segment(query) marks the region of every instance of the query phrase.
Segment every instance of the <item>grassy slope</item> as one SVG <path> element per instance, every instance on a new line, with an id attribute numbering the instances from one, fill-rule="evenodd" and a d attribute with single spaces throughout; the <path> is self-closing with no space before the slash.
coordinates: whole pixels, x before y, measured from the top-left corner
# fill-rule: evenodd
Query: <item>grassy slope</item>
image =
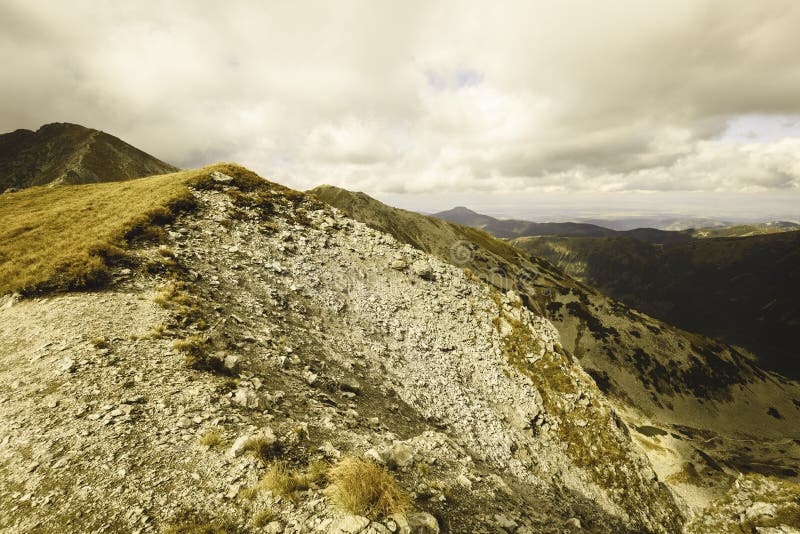
<path id="1" fill-rule="evenodd" d="M 744 346 L 759 356 L 764 366 L 795 378 L 800 378 L 800 362 L 796 358 L 796 332 L 800 324 L 800 308 L 797 299 L 800 286 L 800 232 L 787 232 L 742 238 L 700 239 L 687 243 L 658 246 L 627 239 L 585 238 L 523 238 L 513 241 L 516 245 L 553 262 L 567 273 L 599 288 L 605 293 L 647 313 L 678 326 Z"/>
<path id="2" fill-rule="evenodd" d="M 178 210 L 191 208 L 193 200 L 187 186 L 216 170 L 231 175 L 251 175 L 249 171 L 232 165 L 218 164 L 206 168 L 126 181 L 51 188 L 36 187 L 0 196 L 0 294 L 17 291 L 23 293 L 91 288 L 101 285 L 108 280 L 110 263 L 124 256 L 124 248 L 137 238 L 158 238 L 161 230 L 155 226 L 171 220 Z"/>

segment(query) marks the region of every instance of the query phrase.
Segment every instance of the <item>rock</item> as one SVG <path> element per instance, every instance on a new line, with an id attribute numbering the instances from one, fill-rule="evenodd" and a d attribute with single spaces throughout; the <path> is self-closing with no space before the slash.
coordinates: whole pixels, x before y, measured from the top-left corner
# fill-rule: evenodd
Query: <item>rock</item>
<path id="1" fill-rule="evenodd" d="M 398 270 L 404 270 L 407 266 L 406 262 L 400 259 L 395 259 L 390 262 L 389 266 L 393 269 Z"/>
<path id="2" fill-rule="evenodd" d="M 235 355 L 228 355 L 224 357 L 223 362 L 225 368 L 233 372 L 234 372 L 238 369 L 240 362 L 240 357 Z"/>
<path id="3" fill-rule="evenodd" d="M 226 184 L 233 182 L 234 178 L 218 171 L 213 171 L 211 174 L 213 181 L 217 183 Z"/>
<path id="4" fill-rule="evenodd" d="M 243 435 L 237 438 L 229 450 L 228 455 L 235 458 L 242 455 L 245 451 L 245 446 L 249 440 L 257 440 L 261 441 L 267 445 L 272 445 L 278 440 L 271 427 L 267 427 L 256 434 L 252 435 Z"/>
<path id="5" fill-rule="evenodd" d="M 578 530 L 582 529 L 582 527 L 580 519 L 574 517 L 569 519 L 565 522 L 565 528 L 573 530 Z"/>
<path id="6" fill-rule="evenodd" d="M 248 440 L 250 436 L 244 435 L 236 439 L 231 447 L 228 452 L 229 456 L 233 457 L 237 457 L 243 454 L 245 444 Z"/>
<path id="7" fill-rule="evenodd" d="M 59 368 L 62 372 L 71 373 L 76 370 L 76 365 L 75 361 L 70 358 L 63 358 L 59 363 Z"/>
<path id="8" fill-rule="evenodd" d="M 389 517 L 389 520 L 397 525 L 396 533 L 400 534 L 437 534 L 440 532 L 438 522 L 435 517 L 428 513 L 424 512 L 412 512 L 405 515 L 395 514 Z"/>
<path id="9" fill-rule="evenodd" d="M 364 453 L 365 457 L 380 465 L 385 465 L 385 460 L 382 454 L 375 448 L 371 448 Z"/>
<path id="10" fill-rule="evenodd" d="M 459 485 L 468 490 L 472 490 L 472 481 L 467 477 L 463 474 L 460 474 L 456 479 L 456 481 Z"/>
<path id="11" fill-rule="evenodd" d="M 411 265 L 411 269 L 414 274 L 425 280 L 433 280 L 433 272 L 429 262 L 425 260 L 417 260 Z"/>
<path id="12" fill-rule="evenodd" d="M 414 462 L 414 452 L 412 448 L 402 443 L 397 443 L 388 452 L 386 459 L 387 464 L 395 466 L 401 469 L 409 467 Z"/>
<path id="13" fill-rule="evenodd" d="M 235 391 L 233 398 L 234 402 L 246 408 L 257 409 L 261 406 L 261 400 L 255 391 L 249 388 L 240 388 Z"/>
<path id="14" fill-rule="evenodd" d="M 314 385 L 318 379 L 318 375 L 312 372 L 307 370 L 308 371 L 305 371 L 303 375 L 305 380 L 308 385 Z"/>
<path id="15" fill-rule="evenodd" d="M 361 385 L 355 378 L 346 377 L 341 380 L 339 386 L 342 391 L 358 394 L 361 392 Z"/>
<path id="16" fill-rule="evenodd" d="M 514 532 L 518 526 L 517 522 L 509 518 L 502 514 L 494 514 L 495 525 L 499 528 L 504 530 L 508 532 Z"/>
<path id="17" fill-rule="evenodd" d="M 340 518 L 331 528 L 330 532 L 341 534 L 355 534 L 360 532 L 368 526 L 371 521 L 367 518 L 362 516 L 348 515 Z"/>
<path id="18" fill-rule="evenodd" d="M 334 447 L 330 441 L 326 441 L 317 449 L 324 454 L 327 458 L 332 459 L 337 459 L 341 457 L 341 453 L 338 449 Z"/>
<path id="19" fill-rule="evenodd" d="M 745 516 L 748 521 L 762 517 L 773 517 L 776 515 L 777 507 L 774 503 L 768 503 L 759 501 L 754 503 L 745 510 Z"/>
<path id="20" fill-rule="evenodd" d="M 272 521 L 264 528 L 264 532 L 268 534 L 281 534 L 284 530 L 282 524 L 278 521 Z"/>

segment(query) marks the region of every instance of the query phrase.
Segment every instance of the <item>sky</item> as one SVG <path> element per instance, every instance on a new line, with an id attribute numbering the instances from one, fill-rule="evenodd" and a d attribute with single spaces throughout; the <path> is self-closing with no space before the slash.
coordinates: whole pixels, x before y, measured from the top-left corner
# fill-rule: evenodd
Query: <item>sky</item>
<path id="1" fill-rule="evenodd" d="M 433 212 L 460 204 L 501 215 L 540 218 L 575 215 L 666 213 L 725 217 L 800 218 L 800 3 L 792 0 L 549 1 L 493 2 L 401 1 L 189 1 L 151 2 L 0 0 L 0 132 L 55 122 L 72 122 L 107 131 L 166 161 L 187 168 L 218 161 L 234 161 L 274 180 L 302 190 L 324 183 L 361 191 L 402 207 Z"/>

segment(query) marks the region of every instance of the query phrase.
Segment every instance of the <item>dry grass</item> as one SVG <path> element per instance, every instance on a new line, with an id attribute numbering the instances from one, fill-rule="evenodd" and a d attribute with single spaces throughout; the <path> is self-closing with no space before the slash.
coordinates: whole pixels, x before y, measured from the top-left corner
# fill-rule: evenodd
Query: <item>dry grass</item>
<path id="1" fill-rule="evenodd" d="M 270 509 L 266 508 L 258 511 L 254 516 L 253 520 L 253 524 L 258 528 L 263 528 L 270 522 L 276 518 L 275 512 Z"/>
<path id="2" fill-rule="evenodd" d="M 336 505 L 351 514 L 362 515 L 373 519 L 396 513 L 403 513 L 408 507 L 409 499 L 406 493 L 400 488 L 392 475 L 372 462 L 360 458 L 348 457 L 341 460 L 328 471 L 327 476 L 331 483 L 327 492 Z"/>
<path id="3" fill-rule="evenodd" d="M 184 355 L 184 364 L 189 368 L 201 371 L 208 371 L 220 374 L 229 374 L 229 370 L 225 368 L 224 363 L 221 359 L 216 356 L 209 353 L 212 348 L 212 344 L 207 337 L 199 335 L 192 335 L 184 339 L 176 340 L 173 344 L 173 348 L 180 352 Z"/>
<path id="4" fill-rule="evenodd" d="M 281 454 L 281 447 L 279 442 L 273 438 L 272 439 L 262 436 L 247 439 L 243 446 L 243 450 L 252 454 L 266 463 Z"/>
<path id="5" fill-rule="evenodd" d="M 216 428 L 212 428 L 207 431 L 198 441 L 199 445 L 208 447 L 209 448 L 219 448 L 223 446 L 225 442 L 224 436 L 220 430 Z"/>
<path id="6" fill-rule="evenodd" d="M 309 489 L 312 485 L 320 483 L 325 480 L 331 465 L 323 461 L 314 461 L 303 471 L 295 469 L 286 461 L 279 460 L 270 464 L 264 476 L 258 485 L 242 490 L 239 496 L 249 499 L 254 499 L 261 491 L 271 491 L 274 496 L 295 500 L 297 492 Z"/>
<path id="7" fill-rule="evenodd" d="M 230 164 L 217 164 L 205 168 L 120 182 L 54 187 L 33 187 L 15 193 L 0 195 L 0 294 L 16 291 L 25 294 L 101 287 L 110 280 L 110 265 L 126 256 L 123 250 L 139 239 L 158 239 L 164 235 L 160 226 L 172 220 L 180 211 L 190 209 L 196 204 L 187 186 L 206 188 L 217 187 L 209 175 L 215 170 L 234 177 L 234 184 L 244 190 L 251 190 L 269 183 L 246 169 Z"/>
<path id="8" fill-rule="evenodd" d="M 295 492 L 306 490 L 309 486 L 308 482 L 304 476 L 291 468 L 287 462 L 281 461 L 276 461 L 270 465 L 260 484 L 260 488 L 272 491 L 273 495 L 288 498 L 292 498 Z"/>

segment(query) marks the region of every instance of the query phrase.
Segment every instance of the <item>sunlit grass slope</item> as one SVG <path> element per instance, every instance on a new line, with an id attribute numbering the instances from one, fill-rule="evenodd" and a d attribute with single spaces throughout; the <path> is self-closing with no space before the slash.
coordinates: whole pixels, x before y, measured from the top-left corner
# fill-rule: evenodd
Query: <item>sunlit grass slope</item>
<path id="1" fill-rule="evenodd" d="M 54 187 L 35 187 L 0 196 L 0 294 L 16 291 L 25 294 L 99 287 L 109 279 L 111 263 L 124 257 L 124 249 L 137 239 L 158 239 L 163 230 L 158 227 L 173 219 L 179 211 L 193 208 L 194 202 L 188 187 L 210 179 L 209 174 L 216 170 L 235 177 L 238 185 L 261 179 L 251 172 L 232 164 L 217 164 L 205 168 L 120 182 Z"/>

